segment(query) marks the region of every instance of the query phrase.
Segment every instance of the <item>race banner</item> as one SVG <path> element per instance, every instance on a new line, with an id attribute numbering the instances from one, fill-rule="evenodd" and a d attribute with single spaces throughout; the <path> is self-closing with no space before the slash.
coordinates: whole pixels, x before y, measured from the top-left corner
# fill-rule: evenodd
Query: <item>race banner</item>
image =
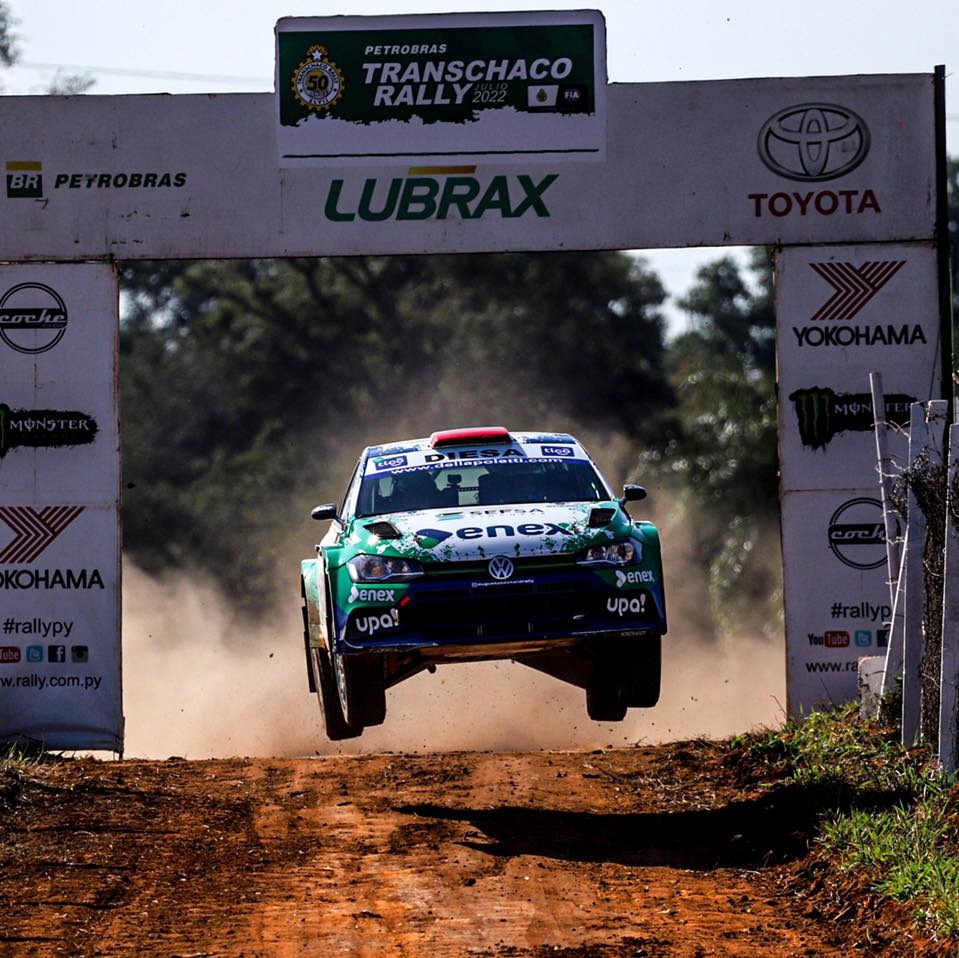
<path id="1" fill-rule="evenodd" d="M 18 131 L 4 146 L 5 182 L 0 184 L 0 259 L 15 261 L 371 255 L 762 245 L 803 245 L 926 241 L 935 238 L 935 133 L 932 75 L 904 74 L 608 85 L 608 135 L 605 161 L 557 157 L 547 164 L 535 154 L 437 162 L 398 157 L 389 166 L 355 158 L 329 164 L 277 169 L 277 112 L 276 95 L 0 97 L 0 127 Z M 422 131 L 467 125 L 393 123 L 409 133 L 404 149 L 419 149 Z M 327 130 L 323 119 L 305 125 Z"/>
<path id="2" fill-rule="evenodd" d="M 787 702 L 790 715 L 805 713 L 822 704 L 847 701 L 857 695 L 857 658 L 885 652 L 890 614 L 886 542 L 879 482 L 869 373 L 882 373 L 885 407 L 880 417 L 894 427 L 908 425 L 911 403 L 942 397 L 936 249 L 931 243 L 789 248 L 778 255 L 776 297 L 782 523 L 787 661 Z M 887 438 L 895 469 L 904 467 L 908 453 L 906 435 L 893 429 Z"/>
<path id="3" fill-rule="evenodd" d="M 44 265 L 0 267 L 0 697 L 0 742 L 35 742 L 48 749 L 122 750 L 123 726 L 121 695 L 119 461 L 117 390 L 118 291 L 116 273 L 111 265 Z"/>
<path id="4" fill-rule="evenodd" d="M 375 17 L 283 18 L 276 25 L 277 140 L 280 166 L 357 163 L 393 165 L 405 161 L 446 165 L 495 157 L 555 161 L 605 159 L 606 146 L 605 22 L 599 11 L 516 12 Z"/>

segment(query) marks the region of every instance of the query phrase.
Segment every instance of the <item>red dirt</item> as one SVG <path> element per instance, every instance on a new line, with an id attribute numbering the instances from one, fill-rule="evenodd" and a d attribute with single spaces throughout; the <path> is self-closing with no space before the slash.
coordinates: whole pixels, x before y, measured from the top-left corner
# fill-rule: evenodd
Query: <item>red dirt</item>
<path id="1" fill-rule="evenodd" d="M 19 956 L 74 955 L 203 956 L 508 956 L 512 958 L 657 958 L 661 956 L 830 956 L 886 953 L 892 942 L 879 924 L 825 920 L 795 877 L 807 851 L 807 829 L 815 812 L 785 786 L 761 787 L 739 771 L 723 746 L 695 742 L 587 753 L 385 755 L 294 760 L 249 759 L 100 762 L 81 760 L 39 765 L 25 776 L 9 775 L 0 791 L 0 953 Z"/>

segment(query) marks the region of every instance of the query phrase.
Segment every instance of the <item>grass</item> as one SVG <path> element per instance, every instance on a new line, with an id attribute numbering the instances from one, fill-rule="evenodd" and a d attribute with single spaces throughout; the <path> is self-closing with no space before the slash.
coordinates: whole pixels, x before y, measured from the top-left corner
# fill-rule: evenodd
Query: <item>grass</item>
<path id="1" fill-rule="evenodd" d="M 0 752 L 0 803 L 15 801 L 22 788 L 24 781 L 37 771 L 38 766 L 44 762 L 50 760 L 43 752 L 35 748 L 26 749 L 15 746 L 10 746 Z"/>
<path id="2" fill-rule="evenodd" d="M 903 749 L 896 728 L 860 720 L 855 703 L 832 711 L 815 713 L 798 721 L 790 721 L 783 730 L 744 737 L 733 743 L 746 757 L 758 763 L 767 776 L 807 787 L 823 812 L 814 842 L 815 855 L 826 870 L 838 869 L 846 876 L 853 876 L 872 893 L 907 904 L 920 927 L 939 941 L 959 941 L 959 787 L 954 776 L 943 775 L 925 748 Z"/>

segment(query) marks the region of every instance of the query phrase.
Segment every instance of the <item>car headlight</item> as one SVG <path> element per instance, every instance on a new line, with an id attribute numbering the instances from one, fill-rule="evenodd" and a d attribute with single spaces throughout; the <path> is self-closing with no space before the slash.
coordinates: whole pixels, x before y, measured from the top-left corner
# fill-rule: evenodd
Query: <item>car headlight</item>
<path id="1" fill-rule="evenodd" d="M 355 582 L 404 581 L 422 576 L 424 572 L 422 565 L 418 562 L 404 558 L 384 557 L 364 554 L 353 557 L 346 564 L 350 578 Z"/>
<path id="2" fill-rule="evenodd" d="M 581 555 L 577 561 L 579 565 L 622 565 L 642 559 L 641 545 L 632 541 L 624 541 L 615 543 L 594 545 L 586 550 Z"/>

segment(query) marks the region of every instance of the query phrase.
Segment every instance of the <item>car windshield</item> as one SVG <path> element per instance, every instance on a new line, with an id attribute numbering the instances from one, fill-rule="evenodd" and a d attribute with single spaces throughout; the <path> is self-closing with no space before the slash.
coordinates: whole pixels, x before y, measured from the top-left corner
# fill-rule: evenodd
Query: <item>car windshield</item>
<path id="1" fill-rule="evenodd" d="M 397 470 L 383 475 L 368 475 L 363 478 L 358 496 L 357 515 L 363 517 L 416 510 L 478 505 L 603 501 L 609 499 L 609 492 L 591 464 L 585 461 L 526 461 L 504 463 L 446 464 Z"/>

